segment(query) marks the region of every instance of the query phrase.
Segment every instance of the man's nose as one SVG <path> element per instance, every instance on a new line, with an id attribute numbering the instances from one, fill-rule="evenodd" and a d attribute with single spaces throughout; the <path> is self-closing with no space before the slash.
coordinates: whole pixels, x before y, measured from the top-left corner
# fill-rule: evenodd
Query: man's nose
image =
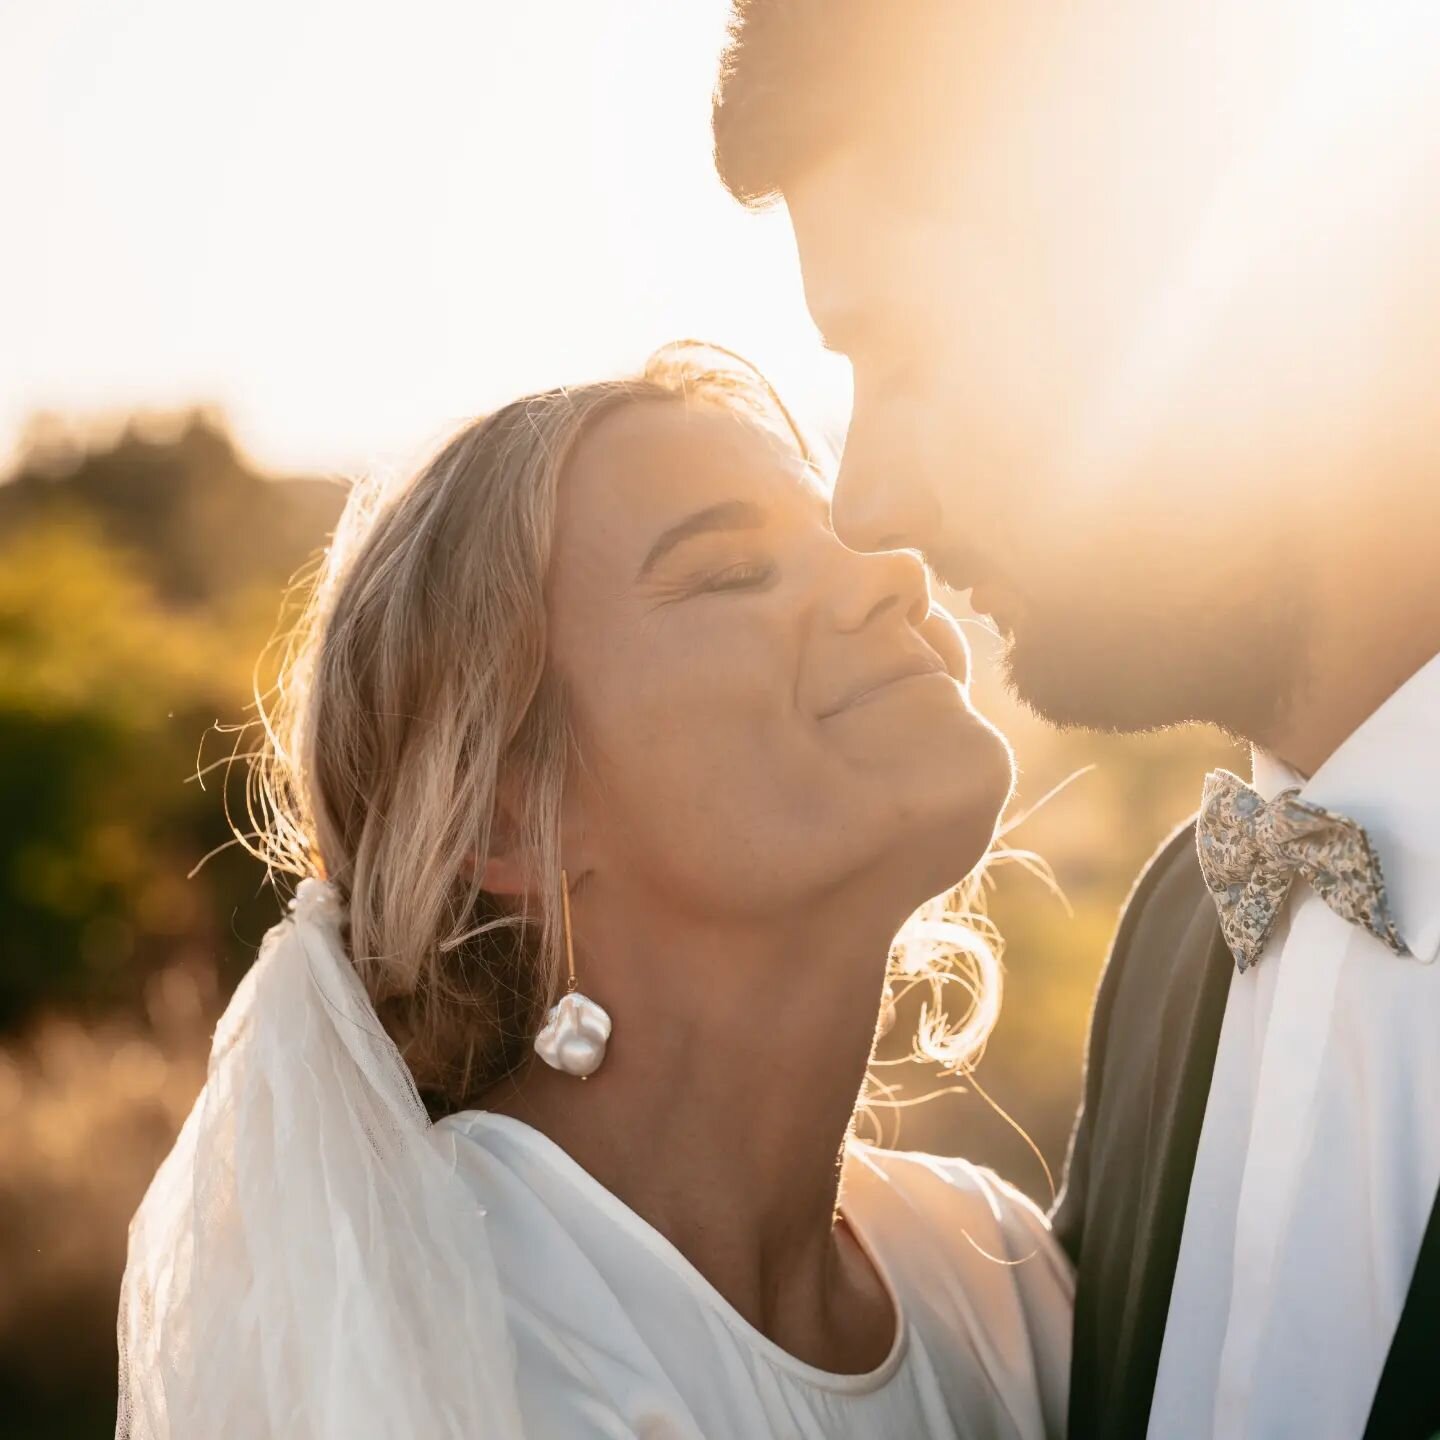
<path id="1" fill-rule="evenodd" d="M 912 549 L 926 552 L 932 548 L 940 529 L 941 510 L 930 486 L 897 456 L 886 457 L 882 447 L 875 446 L 852 426 L 832 495 L 832 523 L 839 539 L 851 549 L 866 552 Z"/>

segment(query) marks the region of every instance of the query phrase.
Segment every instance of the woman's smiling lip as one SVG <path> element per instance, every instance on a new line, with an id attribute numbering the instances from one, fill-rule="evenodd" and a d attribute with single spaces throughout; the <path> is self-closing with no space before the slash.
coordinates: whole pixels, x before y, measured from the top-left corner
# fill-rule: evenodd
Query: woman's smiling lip
<path id="1" fill-rule="evenodd" d="M 875 695 L 903 681 L 935 675 L 950 676 L 948 671 L 939 657 L 932 653 L 927 655 L 911 655 L 903 657 L 882 672 L 868 676 L 850 690 L 835 704 L 822 711 L 819 718 L 824 720 L 855 707 Z"/>

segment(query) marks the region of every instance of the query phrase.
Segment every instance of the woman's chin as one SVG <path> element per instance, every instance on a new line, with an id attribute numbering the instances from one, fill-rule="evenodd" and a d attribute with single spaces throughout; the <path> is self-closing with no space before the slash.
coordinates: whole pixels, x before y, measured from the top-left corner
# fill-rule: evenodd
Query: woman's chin
<path id="1" fill-rule="evenodd" d="M 924 790 L 913 812 L 914 827 L 913 843 L 918 862 L 935 880 L 932 894 L 958 883 L 979 865 L 992 845 L 1002 814 L 1010 798 L 1014 781 L 1014 757 L 1007 741 L 986 722 L 972 715 L 963 742 L 953 736 L 950 751 L 941 758 L 932 754 L 923 776 L 917 776 L 917 790 Z M 921 854 L 931 863 L 918 859 Z"/>

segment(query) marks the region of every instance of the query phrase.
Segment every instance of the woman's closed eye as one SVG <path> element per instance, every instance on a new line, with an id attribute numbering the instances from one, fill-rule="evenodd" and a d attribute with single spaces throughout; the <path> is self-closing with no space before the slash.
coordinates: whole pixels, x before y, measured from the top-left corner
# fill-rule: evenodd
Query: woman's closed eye
<path id="1" fill-rule="evenodd" d="M 697 577 L 693 588 L 696 593 L 708 593 L 759 588 L 768 583 L 775 573 L 773 564 L 765 561 L 742 561 L 708 572 Z"/>
<path id="2" fill-rule="evenodd" d="M 654 599 L 663 606 L 711 595 L 744 592 L 757 592 L 770 586 L 778 571 L 772 560 L 733 560 L 727 563 L 719 563 L 664 579 L 656 587 Z"/>

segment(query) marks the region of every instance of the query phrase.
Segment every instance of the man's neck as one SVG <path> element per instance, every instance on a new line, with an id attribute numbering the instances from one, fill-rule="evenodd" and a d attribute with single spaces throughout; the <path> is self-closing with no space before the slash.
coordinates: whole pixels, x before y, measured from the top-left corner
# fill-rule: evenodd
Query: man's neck
<path id="1" fill-rule="evenodd" d="M 1326 586 L 1329 598 L 1311 631 L 1311 654 L 1307 657 L 1305 685 L 1288 702 L 1271 730 L 1248 737 L 1303 775 L 1310 776 L 1392 695 L 1440 651 L 1440 581 L 1436 580 L 1433 560 L 1428 559 L 1406 580 L 1402 562 L 1383 576 L 1383 593 L 1366 593 L 1361 579 L 1352 583 L 1340 572 L 1344 584 Z"/>

